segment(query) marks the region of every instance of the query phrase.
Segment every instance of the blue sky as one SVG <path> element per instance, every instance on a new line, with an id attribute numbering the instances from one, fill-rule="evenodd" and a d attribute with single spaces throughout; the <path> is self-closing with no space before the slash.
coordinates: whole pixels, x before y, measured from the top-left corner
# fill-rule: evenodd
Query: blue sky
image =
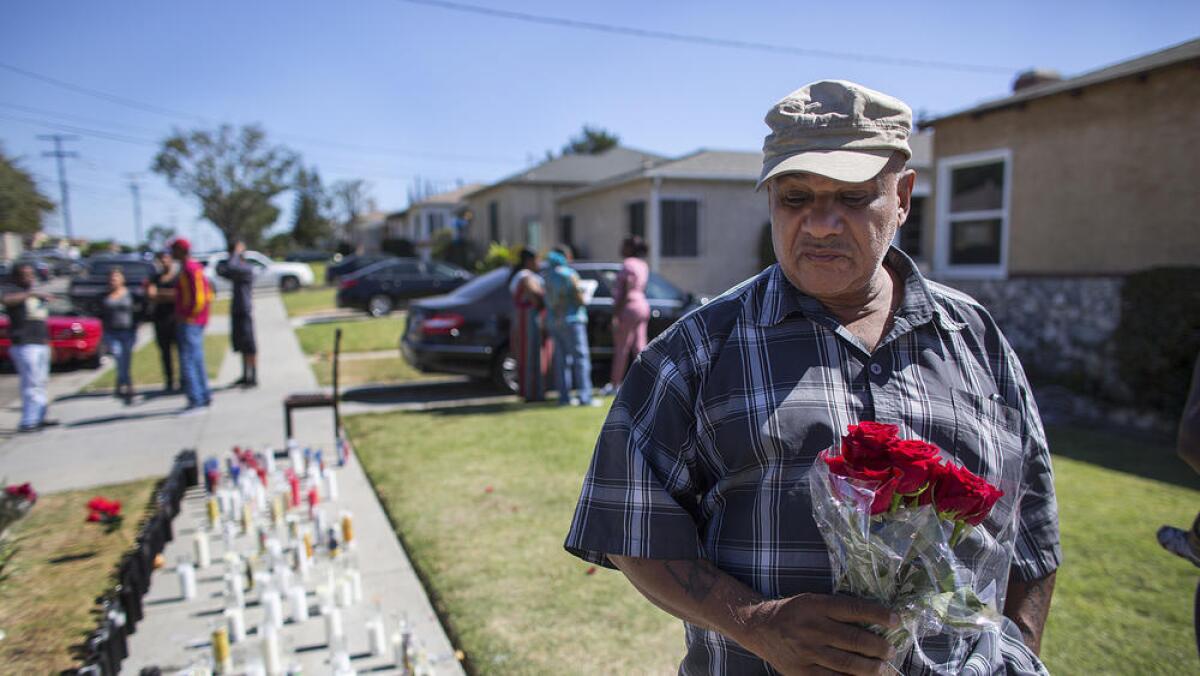
<path id="1" fill-rule="evenodd" d="M 81 156 L 67 163 L 76 235 L 133 240 L 132 209 L 126 173 L 140 172 L 144 226 L 171 223 L 209 247 L 220 244 L 214 229 L 198 219 L 198 208 L 148 171 L 156 143 L 173 128 L 260 122 L 274 140 L 296 149 L 329 180 L 360 177 L 368 180 L 380 209 L 401 209 L 415 176 L 442 183 L 496 180 L 537 160 L 587 123 L 608 127 L 631 146 L 670 155 L 706 148 L 758 149 L 764 130 L 761 117 L 772 102 L 807 82 L 823 78 L 851 79 L 900 97 L 918 111 L 946 112 L 1006 93 L 1018 69 L 1050 66 L 1069 76 L 1195 38 L 1200 26 L 1200 2 L 933 3 L 649 2 L 564 3 L 545 0 L 466 0 L 477 5 L 592 22 L 861 55 L 981 65 L 996 69 L 982 72 L 731 49 L 525 23 L 394 0 L 335 2 L 264 0 L 112 1 L 33 0 L 7 3 L 0 25 L 0 63 L 175 112 L 160 114 L 101 100 L 0 69 L 0 143 L 38 177 L 47 195 L 58 200 L 55 166 L 36 135 L 56 131 L 37 122 L 80 127 L 90 132 L 68 146 Z M 278 198 L 284 228 L 291 195 Z M 57 214 L 46 225 L 59 232 Z"/>

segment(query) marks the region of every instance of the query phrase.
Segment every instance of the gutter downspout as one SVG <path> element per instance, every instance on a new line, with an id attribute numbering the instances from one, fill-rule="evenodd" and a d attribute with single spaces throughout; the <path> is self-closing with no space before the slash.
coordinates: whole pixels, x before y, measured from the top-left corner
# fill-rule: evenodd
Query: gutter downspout
<path id="1" fill-rule="evenodd" d="M 651 271 L 658 272 L 660 266 L 661 236 L 661 212 L 660 205 L 661 177 L 652 177 L 650 196 L 647 206 L 647 234 L 649 253 L 649 267 Z"/>

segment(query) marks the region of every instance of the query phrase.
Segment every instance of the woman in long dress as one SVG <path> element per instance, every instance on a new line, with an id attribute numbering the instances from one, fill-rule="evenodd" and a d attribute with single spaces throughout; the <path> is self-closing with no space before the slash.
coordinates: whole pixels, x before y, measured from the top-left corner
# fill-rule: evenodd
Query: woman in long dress
<path id="1" fill-rule="evenodd" d="M 650 309 L 645 292 L 649 277 L 649 268 L 644 258 L 649 251 L 641 237 L 633 236 L 623 240 L 621 254 L 624 260 L 613 289 L 613 325 L 614 347 L 610 381 L 602 391 L 606 394 L 613 392 L 623 381 L 631 356 L 636 357 L 646 346 Z"/>
<path id="2" fill-rule="evenodd" d="M 527 402 L 543 401 L 545 394 L 545 370 L 549 360 L 548 343 L 542 335 L 541 321 L 544 305 L 544 289 L 541 278 L 536 271 L 538 263 L 536 252 L 523 247 L 510 275 L 509 286 L 514 306 L 513 320 L 511 325 L 510 352 L 517 362 L 518 384 L 518 393 Z"/>

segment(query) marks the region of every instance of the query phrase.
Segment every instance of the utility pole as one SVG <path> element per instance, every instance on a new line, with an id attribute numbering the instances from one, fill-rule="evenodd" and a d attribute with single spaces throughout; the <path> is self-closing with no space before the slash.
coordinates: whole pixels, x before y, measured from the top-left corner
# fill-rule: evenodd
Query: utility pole
<path id="1" fill-rule="evenodd" d="M 130 181 L 129 186 L 133 197 L 135 237 L 134 246 L 136 249 L 142 245 L 142 229 L 141 216 L 140 193 L 140 188 L 137 182 L 138 174 L 129 174 Z"/>
<path id="2" fill-rule="evenodd" d="M 54 142 L 55 150 L 43 152 L 43 156 L 56 158 L 59 177 L 63 221 L 65 233 L 68 240 L 73 239 L 73 232 L 70 215 L 68 186 L 63 158 L 78 158 L 78 153 L 71 151 L 64 151 L 62 147 L 63 141 L 72 141 L 80 138 L 74 135 L 52 134 L 38 135 L 39 140 L 46 140 Z"/>

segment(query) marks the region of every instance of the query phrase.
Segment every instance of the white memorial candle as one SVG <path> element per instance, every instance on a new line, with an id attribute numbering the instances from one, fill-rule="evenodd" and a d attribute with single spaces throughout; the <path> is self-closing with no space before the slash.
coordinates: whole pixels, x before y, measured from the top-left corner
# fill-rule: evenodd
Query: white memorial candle
<path id="1" fill-rule="evenodd" d="M 238 607 L 229 607 L 224 610 L 224 615 L 227 621 L 230 640 L 234 643 L 239 643 L 245 640 L 246 636 L 246 630 L 244 610 Z"/>
<path id="2" fill-rule="evenodd" d="M 281 594 L 286 594 L 293 584 L 293 574 L 291 569 L 287 566 L 281 563 L 277 563 L 274 569 L 274 581 Z"/>
<path id="3" fill-rule="evenodd" d="M 241 575 L 235 574 L 226 574 L 224 578 L 225 580 L 225 597 L 228 603 L 234 607 L 241 608 L 245 608 L 245 600 L 242 579 Z"/>
<path id="4" fill-rule="evenodd" d="M 340 609 L 329 607 L 321 607 L 321 613 L 325 620 L 325 629 L 327 645 L 332 647 L 337 640 L 343 636 L 342 617 Z"/>
<path id="5" fill-rule="evenodd" d="M 295 554 L 295 565 L 296 571 L 301 578 L 307 578 L 310 565 L 310 561 L 307 555 L 305 546 L 302 544 L 294 550 Z"/>
<path id="6" fill-rule="evenodd" d="M 278 629 L 283 627 L 283 620 L 282 603 L 279 594 L 275 591 L 271 590 L 263 593 L 261 599 L 261 603 L 264 609 L 264 625 L 268 627 Z"/>
<path id="7" fill-rule="evenodd" d="M 353 590 L 351 581 L 348 578 L 344 577 L 337 582 L 337 605 L 341 608 L 349 608 L 353 603 Z"/>
<path id="8" fill-rule="evenodd" d="M 381 657 L 385 655 L 387 651 L 387 643 L 382 618 L 376 617 L 366 623 L 369 647 L 371 654 L 376 657 Z"/>
<path id="9" fill-rule="evenodd" d="M 349 580 L 351 587 L 352 603 L 361 603 L 363 600 L 363 590 L 361 573 L 356 569 L 351 569 L 346 572 L 347 579 Z"/>
<path id="10" fill-rule="evenodd" d="M 264 451 L 265 469 L 268 475 L 273 474 L 276 468 L 275 455 L 274 449 L 268 447 Z"/>
<path id="11" fill-rule="evenodd" d="M 280 648 L 280 643 L 278 633 L 273 629 L 267 628 L 264 633 L 262 645 L 262 651 L 266 672 L 271 676 L 281 676 L 284 672 Z"/>
<path id="12" fill-rule="evenodd" d="M 336 501 L 338 498 L 338 486 L 336 474 L 332 469 L 328 469 L 325 473 L 324 481 L 325 485 L 326 499 L 329 501 Z"/>
<path id="13" fill-rule="evenodd" d="M 245 666 L 245 676 L 266 676 L 266 673 L 264 664 L 261 660 L 255 660 L 247 662 Z M 194 673 L 199 673 L 192 671 L 188 671 L 189 676 Z"/>
<path id="14" fill-rule="evenodd" d="M 282 544 L 277 538 L 269 538 L 266 542 L 267 551 L 269 556 L 269 561 L 273 564 L 282 561 Z"/>
<path id="15" fill-rule="evenodd" d="M 209 544 L 208 534 L 202 530 L 197 530 L 193 539 L 193 545 L 195 558 L 197 567 L 202 568 L 208 567 L 211 563 L 211 554 Z"/>
<path id="16" fill-rule="evenodd" d="M 197 591 L 195 569 L 191 563 L 180 563 L 177 569 L 179 580 L 181 596 L 186 600 L 195 599 Z"/>
<path id="17" fill-rule="evenodd" d="M 291 617 L 294 623 L 301 623 L 309 618 L 308 604 L 305 587 L 299 585 L 295 585 L 289 591 L 289 596 L 291 612 Z"/>

